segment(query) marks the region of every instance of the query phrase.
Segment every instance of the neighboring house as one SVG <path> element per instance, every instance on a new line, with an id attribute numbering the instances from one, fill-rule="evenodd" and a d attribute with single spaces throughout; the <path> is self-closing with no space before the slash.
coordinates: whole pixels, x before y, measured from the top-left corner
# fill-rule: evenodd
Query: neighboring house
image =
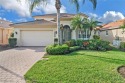
<path id="1" fill-rule="evenodd" d="M 20 46 L 46 46 L 52 44 L 54 44 L 54 38 L 57 38 L 57 31 L 56 14 L 47 14 L 45 15 L 33 16 L 34 20 L 35 19 L 34 21 L 18 23 L 13 24 L 10 26 L 14 27 L 14 37 L 17 38 L 17 45 Z M 60 18 L 61 22 L 60 23 L 63 28 L 61 28 L 63 38 L 63 42 L 67 41 L 71 39 L 78 39 L 82 36 L 78 35 L 80 34 L 78 30 L 72 30 L 72 27 L 70 26 L 72 18 L 77 14 L 73 14 L 61 13 Z M 83 17 L 89 17 L 86 15 L 81 13 L 80 15 Z M 88 37 L 89 36 L 84 36 L 84 37 Z M 86 35 L 86 33 L 84 34 Z"/>
<path id="2" fill-rule="evenodd" d="M 121 19 L 123 20 L 120 20 L 113 22 L 103 25 L 103 26 L 100 30 L 100 34 L 99 34 L 102 39 L 108 41 L 110 41 L 112 44 L 114 40 L 125 41 L 125 33 L 123 33 L 123 30 L 119 28 L 120 26 L 124 24 L 125 20 L 125 19 Z"/>
<path id="3" fill-rule="evenodd" d="M 13 30 L 13 28 L 12 28 L 8 25 L 13 24 L 11 22 L 3 20 L 0 19 L 0 45 L 4 45 L 8 44 L 8 39 L 10 36 Z"/>

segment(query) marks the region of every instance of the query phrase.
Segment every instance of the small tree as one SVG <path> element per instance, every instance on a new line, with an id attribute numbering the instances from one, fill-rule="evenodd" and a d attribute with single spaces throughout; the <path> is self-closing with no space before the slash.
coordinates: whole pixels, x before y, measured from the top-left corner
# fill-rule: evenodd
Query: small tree
<path id="1" fill-rule="evenodd" d="M 83 29 L 84 18 L 82 17 L 78 14 L 79 15 L 77 15 L 72 19 L 71 24 L 72 28 L 76 30 L 79 29 L 81 33 L 82 27 Z"/>
<path id="2" fill-rule="evenodd" d="M 120 28 L 122 29 L 122 34 L 124 34 L 125 30 L 125 21 L 124 24 L 119 27 Z"/>
<path id="3" fill-rule="evenodd" d="M 90 37 L 93 30 L 94 29 L 98 26 L 100 26 L 97 24 L 102 23 L 98 21 L 93 19 L 93 18 L 90 19 L 86 19 L 86 22 L 84 24 L 86 27 L 87 28 L 90 30 L 89 37 Z"/>

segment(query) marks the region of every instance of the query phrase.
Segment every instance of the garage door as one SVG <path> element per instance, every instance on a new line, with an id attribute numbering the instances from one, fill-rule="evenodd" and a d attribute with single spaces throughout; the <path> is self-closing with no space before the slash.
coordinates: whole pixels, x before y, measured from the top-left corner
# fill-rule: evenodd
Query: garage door
<path id="1" fill-rule="evenodd" d="M 21 40 L 22 46 L 46 46 L 54 43 L 53 35 L 53 31 L 21 31 Z"/>

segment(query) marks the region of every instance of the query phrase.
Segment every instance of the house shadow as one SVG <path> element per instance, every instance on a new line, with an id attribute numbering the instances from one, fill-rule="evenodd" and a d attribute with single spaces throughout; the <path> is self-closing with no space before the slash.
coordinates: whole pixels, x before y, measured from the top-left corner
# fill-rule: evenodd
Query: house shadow
<path id="1" fill-rule="evenodd" d="M 45 52 L 45 47 L 40 47 L 42 46 L 38 47 L 33 46 L 35 47 L 27 46 L 23 47 L 25 46 L 21 47 L 12 48 L 15 50 L 21 50 L 19 51 L 24 50 L 32 50 L 36 52 Z"/>
<path id="2" fill-rule="evenodd" d="M 8 69 L 3 66 L 0 65 L 0 69 L 2 69 L 2 70 L 7 72 L 15 76 L 16 77 L 20 78 L 20 79 L 24 80 L 23 76 L 20 75 L 11 70 Z"/>

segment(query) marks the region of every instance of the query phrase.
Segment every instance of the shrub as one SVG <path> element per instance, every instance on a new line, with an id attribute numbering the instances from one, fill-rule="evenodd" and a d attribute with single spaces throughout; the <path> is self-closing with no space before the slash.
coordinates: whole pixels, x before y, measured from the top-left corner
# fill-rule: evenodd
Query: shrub
<path id="1" fill-rule="evenodd" d="M 70 48 L 71 46 L 71 41 L 66 41 L 65 44 L 69 46 Z"/>
<path id="2" fill-rule="evenodd" d="M 83 45 L 83 40 L 79 39 L 80 40 L 76 40 L 76 45 L 82 47 Z"/>
<path id="3" fill-rule="evenodd" d="M 17 38 L 12 38 L 14 37 L 8 39 L 9 41 L 9 46 L 11 47 L 15 47 L 17 43 Z"/>
<path id="4" fill-rule="evenodd" d="M 121 42 L 120 45 L 120 49 L 124 51 L 125 51 L 125 42 Z"/>
<path id="5" fill-rule="evenodd" d="M 100 39 L 100 36 L 96 35 L 93 35 L 93 39 Z"/>
<path id="6" fill-rule="evenodd" d="M 75 46 L 76 44 L 76 40 L 72 39 L 71 41 L 70 39 L 71 45 L 71 46 Z"/>
<path id="7" fill-rule="evenodd" d="M 71 52 L 76 51 L 80 49 L 80 46 L 72 46 L 74 47 L 70 47 L 69 50 Z"/>
<path id="8" fill-rule="evenodd" d="M 51 55 L 60 55 L 65 54 L 69 52 L 69 48 L 68 45 L 64 44 L 62 45 L 50 45 L 46 47 L 46 52 Z"/>
<path id="9" fill-rule="evenodd" d="M 66 41 L 65 44 L 66 44 L 70 47 L 72 47 L 76 45 L 76 41 L 73 39 L 69 41 Z"/>
<path id="10" fill-rule="evenodd" d="M 85 47 L 89 45 L 89 41 L 83 41 L 83 46 L 85 46 Z"/>
<path id="11" fill-rule="evenodd" d="M 112 49 L 111 48 L 110 44 L 109 46 L 110 42 L 96 39 L 92 40 L 89 41 L 88 49 L 93 50 L 97 50 L 104 51 Z"/>

